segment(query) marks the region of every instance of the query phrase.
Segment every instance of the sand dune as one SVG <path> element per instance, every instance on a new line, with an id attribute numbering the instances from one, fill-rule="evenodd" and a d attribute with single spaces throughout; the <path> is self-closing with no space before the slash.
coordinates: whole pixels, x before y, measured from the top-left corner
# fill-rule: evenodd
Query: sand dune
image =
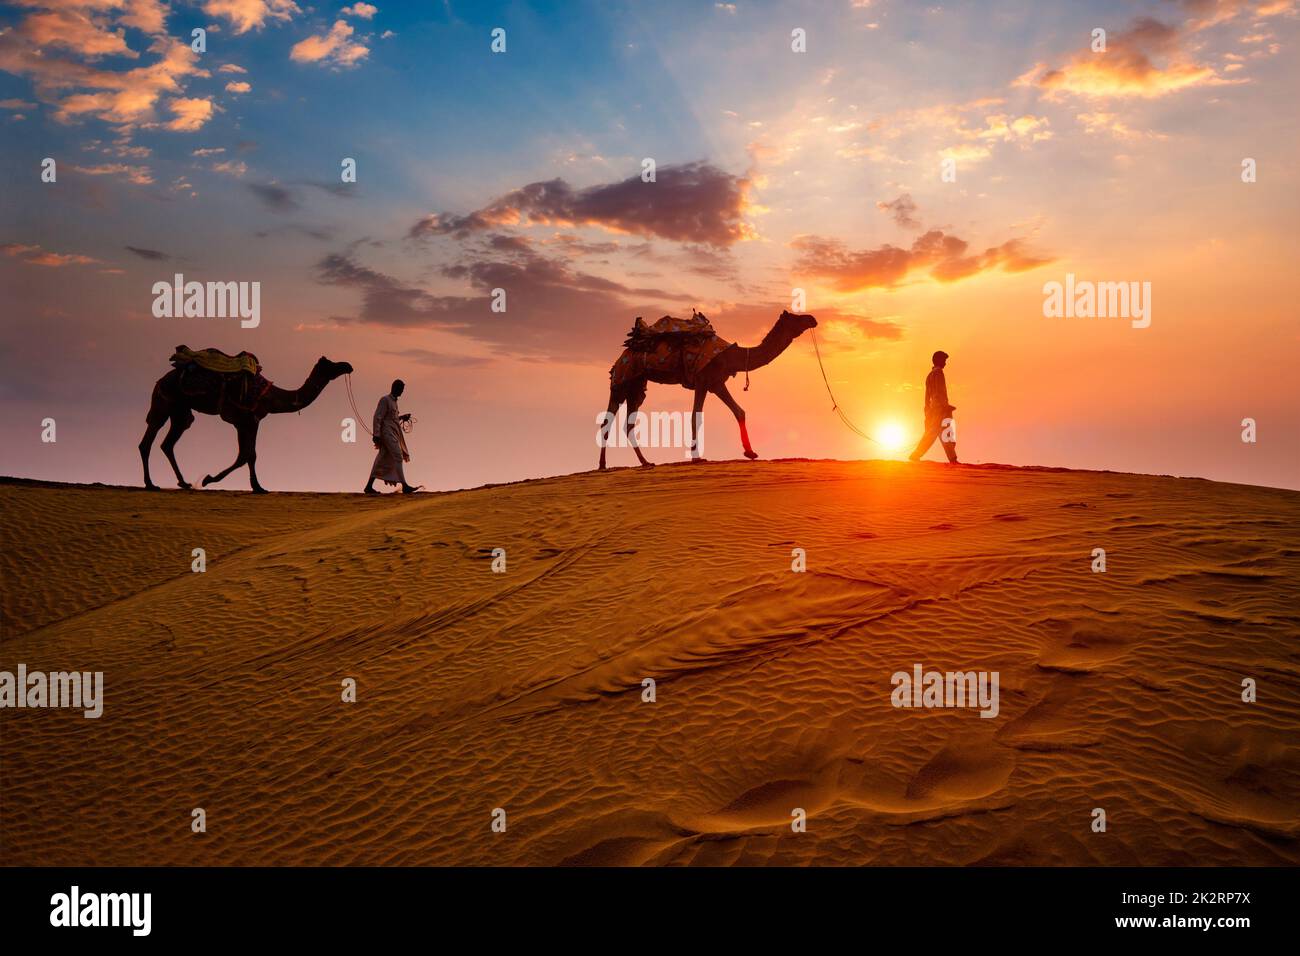
<path id="1" fill-rule="evenodd" d="M 0 857 L 9 864 L 1294 864 L 1300 859 L 1300 493 L 1200 481 L 1105 473 L 870 462 L 743 462 L 595 473 L 409 499 L 295 494 L 186 493 L 2 484 L 3 631 L 0 669 L 103 670 L 104 716 L 93 721 L 72 710 L 0 710 Z M 1000 673 L 1000 712 L 892 707 L 890 675 L 914 667 Z M 341 681 L 356 678 L 358 702 L 341 702 Z M 791 832 L 794 807 L 808 811 L 807 833 Z M 207 572 L 190 572 L 194 547 L 207 550 Z M 1245 677 L 1259 682 L 1258 702 L 1240 700 Z M 194 807 L 205 808 L 207 833 L 190 832 Z M 507 572 L 492 573 L 492 548 L 506 549 Z M 1107 549 L 1107 573 L 1090 570 L 1095 547 Z M 793 548 L 806 550 L 807 572 L 791 571 Z M 493 808 L 506 810 L 507 832 L 491 831 Z M 1107 832 L 1090 830 L 1095 807 L 1107 811 Z M 643 679 L 657 681 L 657 701 L 642 702 Z"/>

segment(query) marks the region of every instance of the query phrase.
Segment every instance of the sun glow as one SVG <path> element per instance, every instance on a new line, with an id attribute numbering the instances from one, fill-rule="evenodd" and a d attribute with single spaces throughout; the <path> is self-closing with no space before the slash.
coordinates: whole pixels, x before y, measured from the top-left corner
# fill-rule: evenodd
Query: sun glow
<path id="1" fill-rule="evenodd" d="M 903 426 L 896 422 L 891 421 L 880 424 L 874 436 L 885 451 L 895 452 L 901 450 L 906 445 L 907 437 Z"/>

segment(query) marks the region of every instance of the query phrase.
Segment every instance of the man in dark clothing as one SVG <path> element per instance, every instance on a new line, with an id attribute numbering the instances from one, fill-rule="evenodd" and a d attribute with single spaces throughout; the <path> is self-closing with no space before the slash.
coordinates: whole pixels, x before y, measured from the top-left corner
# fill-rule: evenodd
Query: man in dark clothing
<path id="1" fill-rule="evenodd" d="M 924 434 L 909 459 L 917 462 L 928 450 L 938 437 L 950 463 L 958 463 L 956 452 L 955 429 L 951 416 L 956 407 L 948 403 L 944 370 L 948 357 L 947 353 L 938 350 L 932 357 L 933 367 L 926 379 L 924 414 L 925 418 L 925 429 Z"/>

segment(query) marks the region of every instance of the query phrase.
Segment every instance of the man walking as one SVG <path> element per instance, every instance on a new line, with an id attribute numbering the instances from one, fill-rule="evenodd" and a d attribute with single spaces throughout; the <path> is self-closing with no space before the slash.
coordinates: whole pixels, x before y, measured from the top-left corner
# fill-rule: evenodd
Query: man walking
<path id="1" fill-rule="evenodd" d="M 944 351 L 936 351 L 932 357 L 933 367 L 926 380 L 924 412 L 925 418 L 925 432 L 910 457 L 911 461 L 918 461 L 923 457 L 935 440 L 939 438 L 950 463 L 958 463 L 956 452 L 955 427 L 951 415 L 956 408 L 948 402 L 944 369 L 949 356 Z"/>
<path id="2" fill-rule="evenodd" d="M 415 493 L 419 489 L 408 484 L 405 478 L 403 463 L 410 461 L 401 427 L 402 423 L 410 420 L 410 414 L 400 414 L 397 401 L 404 392 L 404 381 L 396 380 L 392 383 L 391 392 L 380 399 L 373 420 L 373 440 L 377 451 L 369 481 L 363 491 L 367 494 L 380 494 L 372 487 L 377 478 L 390 485 L 401 485 L 403 493 Z"/>

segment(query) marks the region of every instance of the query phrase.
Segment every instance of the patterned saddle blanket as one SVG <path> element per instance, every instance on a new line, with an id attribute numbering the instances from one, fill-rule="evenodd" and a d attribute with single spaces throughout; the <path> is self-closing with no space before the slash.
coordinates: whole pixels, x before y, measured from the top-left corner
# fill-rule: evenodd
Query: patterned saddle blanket
<path id="1" fill-rule="evenodd" d="M 213 348 L 198 350 L 192 350 L 184 345 L 178 345 L 169 361 L 177 367 L 193 363 L 206 370 L 226 374 L 245 373 L 255 375 L 262 369 L 255 354 L 244 351 L 232 356 Z"/>
<path id="2" fill-rule="evenodd" d="M 251 410 L 271 388 L 273 383 L 261 374 L 261 367 L 255 355 L 244 351 L 233 357 L 216 349 L 192 350 L 183 345 L 177 347 L 170 361 L 179 371 L 179 387 L 182 393 L 191 396 L 218 393 L 218 406 L 232 405 L 243 410 Z"/>
<path id="3" fill-rule="evenodd" d="M 639 316 L 625 342 L 625 350 L 611 370 L 611 385 L 616 386 L 651 373 L 658 373 L 660 377 L 679 378 L 683 385 L 693 388 L 702 370 L 719 354 L 733 344 L 717 335 L 706 317 L 695 312 L 690 319 L 665 316 L 649 326 Z"/>

